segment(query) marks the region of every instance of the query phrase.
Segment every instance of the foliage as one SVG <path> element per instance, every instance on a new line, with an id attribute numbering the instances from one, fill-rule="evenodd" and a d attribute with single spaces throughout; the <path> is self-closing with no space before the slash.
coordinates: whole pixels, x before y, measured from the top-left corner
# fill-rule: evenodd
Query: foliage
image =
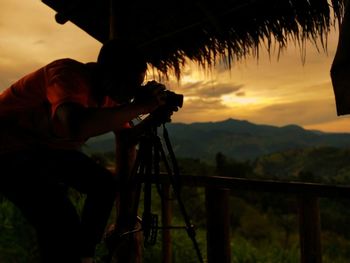
<path id="1" fill-rule="evenodd" d="M 38 262 L 39 258 L 39 252 L 37 244 L 36 239 L 35 231 L 22 215 L 20 211 L 10 202 L 3 197 L 0 202 L 0 234 L 0 262 L 5 263 L 10 263 L 14 262 L 23 263 L 33 263 Z"/>
<path id="2" fill-rule="evenodd" d="M 291 181 L 309 181 L 330 184 L 350 184 L 350 149 L 341 149 L 330 147 L 311 147 L 311 148 L 288 150 L 290 151 L 279 152 L 259 157 L 254 162 L 253 167 L 255 175 L 259 177 Z"/>
<path id="3" fill-rule="evenodd" d="M 232 239 L 232 254 L 233 256 L 232 261 L 235 263 L 295 263 L 299 262 L 299 249 L 296 244 L 292 245 L 287 249 L 281 249 L 279 244 L 268 242 L 258 245 L 253 244 L 250 240 L 242 237 L 238 235 Z"/>
<path id="4" fill-rule="evenodd" d="M 229 204 L 230 214 L 232 263 L 290 263 L 299 262 L 300 257 L 297 209 L 296 197 L 289 195 L 243 191 L 236 191 L 231 193 Z M 188 158 L 178 160 L 181 172 L 197 175 L 211 175 L 230 176 L 237 175 L 248 178 L 271 178 L 276 179 L 276 173 L 279 180 L 302 180 L 326 183 L 348 184 L 350 176 L 349 150 L 324 147 L 317 147 L 301 150 L 294 150 L 262 156 L 253 162 L 235 160 L 227 157 L 220 152 L 216 157 L 216 162 L 220 165 L 214 166 L 200 160 Z M 33 263 L 38 262 L 38 249 L 35 239 L 35 232 L 19 211 L 7 200 L 3 198 L 0 201 L 0 263 L 20 262 Z M 330 263 L 347 262 L 349 257 L 350 235 L 350 227 L 348 223 L 350 216 L 350 200 L 344 199 L 332 199 L 320 198 L 322 234 L 323 262 Z M 204 255 L 206 250 L 206 227 L 205 194 L 203 188 L 182 187 L 181 192 L 181 198 L 192 221 L 196 227 L 196 238 Z M 174 262 L 198 262 L 192 243 L 184 229 L 171 230 Z M 144 248 L 144 262 L 162 262 L 161 255 L 161 230 L 156 245 L 151 247 Z M 161 216 L 161 197 L 153 186 L 152 195 L 152 212 Z M 86 196 L 72 190 L 68 193 L 80 213 Z M 173 199 L 173 225 L 184 225 L 183 216 L 177 205 L 177 200 Z M 100 258 L 107 252 L 102 242 L 98 248 L 97 263 L 101 263 Z M 141 196 L 139 215 L 143 212 L 143 196 Z M 108 165 L 110 161 L 102 159 L 106 157 L 100 154 L 99 158 Z M 111 214 L 110 223 L 114 222 L 115 215 Z"/>

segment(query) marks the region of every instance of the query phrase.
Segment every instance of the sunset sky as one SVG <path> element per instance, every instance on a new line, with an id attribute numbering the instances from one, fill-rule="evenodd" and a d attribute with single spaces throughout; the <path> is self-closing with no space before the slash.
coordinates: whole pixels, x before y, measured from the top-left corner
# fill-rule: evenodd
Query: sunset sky
<path id="1" fill-rule="evenodd" d="M 350 116 L 344 116 L 340 117 L 336 115 L 335 101 L 329 73 L 337 42 L 338 33 L 335 29 L 329 36 L 327 53 L 322 51 L 318 52 L 314 45 L 308 44 L 306 50 L 306 61 L 303 65 L 299 49 L 291 43 L 287 50 L 277 60 L 277 54 L 272 54 L 270 59 L 266 52 L 261 52 L 258 62 L 254 57 L 248 57 L 245 61 L 234 62 L 231 71 L 220 65 L 210 73 L 202 71 L 192 64 L 187 67 L 180 83 L 170 80 L 166 84 L 169 89 L 185 95 L 184 107 L 173 116 L 173 122 L 179 122 L 218 121 L 230 118 L 245 120 L 260 124 L 268 124 L 280 126 L 291 124 L 298 124 L 307 129 L 313 129 L 336 132 L 350 132 Z M 56 23 L 54 19 L 55 12 L 39 0 L 0 0 L 0 92 L 22 76 L 38 68 L 55 59 L 69 57 L 84 62 L 95 61 L 101 44 L 74 25 L 69 22 L 62 26 Z"/>

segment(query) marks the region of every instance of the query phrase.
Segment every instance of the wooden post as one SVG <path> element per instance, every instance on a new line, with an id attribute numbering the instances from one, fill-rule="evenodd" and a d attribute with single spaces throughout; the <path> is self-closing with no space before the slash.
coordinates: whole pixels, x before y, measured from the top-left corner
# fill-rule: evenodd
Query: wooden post
<path id="1" fill-rule="evenodd" d="M 140 189 L 141 187 L 136 178 L 133 178 L 131 172 L 134 166 L 137 152 L 136 151 L 135 145 L 128 145 L 125 137 L 123 137 L 128 135 L 124 133 L 125 134 L 116 134 L 116 174 L 120 183 L 120 191 L 116 198 L 116 228 L 118 235 L 133 230 L 137 224 L 137 214 L 140 196 Z M 112 262 L 115 263 L 142 263 L 142 251 L 141 247 L 142 235 L 141 231 L 133 234 L 129 234 L 118 240 L 113 251 Z"/>
<path id="2" fill-rule="evenodd" d="M 162 226 L 166 227 L 171 226 L 172 214 L 172 203 L 170 199 L 170 185 L 168 184 L 164 184 L 163 187 L 163 197 L 161 201 L 162 201 Z M 162 263 L 171 263 L 172 261 L 172 246 L 171 233 L 170 229 L 164 229 L 162 233 Z"/>
<path id="3" fill-rule="evenodd" d="M 206 205 L 207 227 L 207 249 L 208 263 L 230 263 L 231 261 L 230 236 L 229 203 L 230 190 L 226 189 L 220 189 L 208 187 L 206 189 Z"/>
<path id="4" fill-rule="evenodd" d="M 136 150 L 135 146 L 125 145 L 123 136 L 116 136 L 116 173 L 121 184 L 121 191 L 116 198 L 116 215 L 117 217 L 115 225 L 118 233 L 121 233 L 132 230 L 137 226 L 137 214 L 140 196 L 140 185 L 135 185 L 136 179 L 131 177 L 131 171 L 135 162 Z M 142 263 L 142 232 L 129 235 L 118 243 L 113 251 L 112 262 L 115 263 Z M 119 16 L 117 8 L 117 0 L 110 0 L 109 25 L 109 39 L 121 38 L 122 33 L 120 23 L 118 23 Z"/>
<path id="5" fill-rule="evenodd" d="M 299 231 L 300 239 L 301 259 L 301 263 L 322 263 L 321 238 L 320 213 L 319 208 L 319 199 L 315 196 L 302 195 L 302 196 L 298 198 L 299 208 Z"/>
<path id="6" fill-rule="evenodd" d="M 110 11 L 109 16 L 110 14 L 109 21 L 109 39 L 113 39 L 116 38 L 117 34 L 116 26 L 116 5 L 115 1 L 117 0 L 110 0 Z"/>

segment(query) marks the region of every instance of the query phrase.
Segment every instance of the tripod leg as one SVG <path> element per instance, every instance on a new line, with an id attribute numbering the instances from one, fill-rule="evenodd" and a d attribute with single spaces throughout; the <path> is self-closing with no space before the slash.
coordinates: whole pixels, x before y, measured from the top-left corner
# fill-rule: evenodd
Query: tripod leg
<path id="1" fill-rule="evenodd" d="M 204 262 L 198 243 L 195 236 L 196 235 L 195 230 L 193 224 L 191 224 L 190 218 L 186 210 L 183 202 L 180 195 L 180 187 L 177 178 L 175 178 L 175 176 L 179 177 L 179 174 L 174 175 L 167 160 L 165 152 L 160 141 L 159 136 L 157 141 L 156 139 L 156 151 L 159 151 L 160 153 L 166 169 L 169 176 L 170 182 L 172 186 L 174 194 L 178 204 L 180 210 L 186 225 L 186 230 L 189 237 L 192 241 L 193 245 L 198 257 L 199 261 L 202 263 Z"/>
<path id="2" fill-rule="evenodd" d="M 143 158 L 145 163 L 144 170 L 144 209 L 142 219 L 142 227 L 144 239 L 144 246 L 152 245 L 151 239 L 153 231 L 152 227 L 153 223 L 153 216 L 151 212 L 151 206 L 152 200 L 151 202 L 152 186 L 151 178 L 152 172 L 153 154 L 153 150 L 154 150 L 151 139 L 150 137 L 149 140 L 145 141 L 142 145 L 144 148 L 144 154 Z"/>

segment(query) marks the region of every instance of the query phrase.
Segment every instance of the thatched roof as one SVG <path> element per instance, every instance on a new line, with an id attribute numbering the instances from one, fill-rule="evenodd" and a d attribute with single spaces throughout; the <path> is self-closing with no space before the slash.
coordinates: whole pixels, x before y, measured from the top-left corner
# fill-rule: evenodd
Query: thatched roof
<path id="1" fill-rule="evenodd" d="M 290 42 L 299 43 L 302 48 L 304 41 L 320 39 L 324 42 L 330 29 L 343 13 L 344 0 L 221 0 L 205 1 L 181 0 L 163 1 L 145 0 L 122 1 L 114 0 L 114 12 L 116 36 L 134 41 L 145 50 L 150 64 L 162 72 L 167 73 L 169 69 L 174 69 L 176 74 L 181 74 L 181 66 L 187 58 L 206 66 L 212 66 L 216 58 L 223 56 L 229 64 L 233 59 L 240 59 L 251 53 L 257 54 L 259 46 L 264 44 L 268 50 L 275 44 L 279 48 L 283 48 Z M 56 16 L 56 21 L 63 24 L 69 20 L 98 40 L 104 42 L 109 39 L 111 0 L 41 0 L 59 13 Z"/>

